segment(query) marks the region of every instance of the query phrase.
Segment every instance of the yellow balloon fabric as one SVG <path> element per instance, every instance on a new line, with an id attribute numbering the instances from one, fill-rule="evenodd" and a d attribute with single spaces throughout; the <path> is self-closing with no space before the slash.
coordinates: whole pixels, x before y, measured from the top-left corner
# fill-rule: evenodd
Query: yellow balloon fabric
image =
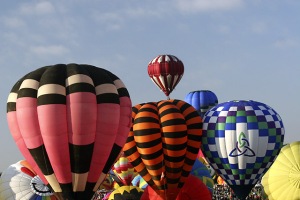
<path id="1" fill-rule="evenodd" d="M 296 141 L 286 145 L 282 148 L 278 156 L 272 165 L 262 179 L 262 184 L 264 188 L 266 195 L 268 195 L 269 200 L 281 200 L 285 199 L 294 200 L 300 199 L 300 141 Z"/>

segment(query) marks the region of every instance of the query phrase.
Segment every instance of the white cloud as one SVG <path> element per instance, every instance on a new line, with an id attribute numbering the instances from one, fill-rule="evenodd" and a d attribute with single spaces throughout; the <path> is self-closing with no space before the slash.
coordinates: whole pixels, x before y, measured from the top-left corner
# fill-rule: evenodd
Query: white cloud
<path id="1" fill-rule="evenodd" d="M 21 19 L 16 17 L 4 17 L 2 20 L 5 25 L 11 28 L 18 28 L 23 27 L 27 24 Z"/>
<path id="2" fill-rule="evenodd" d="M 36 4 L 23 4 L 20 8 L 20 10 L 22 14 L 32 15 L 38 15 L 49 14 L 53 13 L 55 9 L 51 2 L 45 1 L 41 1 L 43 2 L 39 2 Z"/>
<path id="3" fill-rule="evenodd" d="M 215 11 L 230 10 L 238 8 L 242 6 L 243 4 L 243 0 L 177 0 L 176 3 L 176 7 L 181 11 L 185 12 L 189 12 L 193 13 L 198 12 Z"/>
<path id="4" fill-rule="evenodd" d="M 61 45 L 50 45 L 48 46 L 34 46 L 30 47 L 30 51 L 34 53 L 35 54 L 43 56 L 44 55 L 61 55 L 65 54 L 70 51 L 65 47 Z"/>
<path id="5" fill-rule="evenodd" d="M 265 22 L 257 22 L 253 24 L 251 28 L 252 32 L 259 34 L 266 33 L 268 29 L 268 28 Z"/>
<path id="6" fill-rule="evenodd" d="M 231 28 L 229 26 L 225 25 L 220 25 L 218 28 L 218 30 L 220 33 L 227 34 L 231 32 Z"/>
<path id="7" fill-rule="evenodd" d="M 283 38 L 285 39 L 280 39 L 274 42 L 274 46 L 277 47 L 282 48 L 287 47 L 291 47 L 298 46 L 298 42 L 294 39 L 290 38 Z"/>

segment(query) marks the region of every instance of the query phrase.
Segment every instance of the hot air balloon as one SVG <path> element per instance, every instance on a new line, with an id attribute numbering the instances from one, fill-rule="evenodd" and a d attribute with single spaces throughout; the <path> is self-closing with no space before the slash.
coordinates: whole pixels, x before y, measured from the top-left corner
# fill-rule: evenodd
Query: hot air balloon
<path id="1" fill-rule="evenodd" d="M 185 101 L 193 106 L 198 112 L 202 118 L 207 111 L 214 106 L 216 106 L 218 103 L 218 99 L 216 95 L 212 91 L 208 90 L 199 90 L 197 91 L 193 91 L 188 93 L 185 97 L 184 101 Z"/>
<path id="2" fill-rule="evenodd" d="M 214 178 L 212 179 L 216 178 L 217 174 L 216 176 L 215 170 L 211 167 L 209 163 L 205 157 L 201 149 L 199 149 L 198 156 L 197 155 L 197 160 L 198 160 L 203 164 L 206 166 L 210 173 L 211 178 Z"/>
<path id="3" fill-rule="evenodd" d="M 148 185 L 148 184 L 140 175 L 136 175 L 132 181 L 131 183 L 133 186 L 137 186 L 144 190 Z"/>
<path id="4" fill-rule="evenodd" d="M 278 154 L 283 143 L 284 135 L 284 130 L 283 123 L 278 113 L 266 104 L 255 101 L 245 101 L 231 101 L 219 104 L 211 109 L 204 115 L 203 122 L 203 127 L 202 150 L 211 165 L 233 190 L 236 195 L 241 199 L 245 199 L 248 194 L 258 181 L 269 168 Z"/>
<path id="5" fill-rule="evenodd" d="M 122 186 L 112 192 L 109 196 L 108 200 L 140 200 L 141 197 L 143 193 L 143 190 L 137 186 L 125 185 L 126 186 Z"/>
<path id="6" fill-rule="evenodd" d="M 112 190 L 113 188 L 113 183 L 114 181 L 111 175 L 109 174 L 111 173 L 109 173 L 101 184 L 100 183 L 99 189 L 102 190 L 100 189 L 105 190 Z"/>
<path id="7" fill-rule="evenodd" d="M 0 199 L 23 200 L 33 200 L 31 199 L 40 200 L 38 199 L 45 200 L 57 200 L 53 193 L 42 181 L 39 177 L 34 171 L 26 160 L 21 160 L 16 163 L 11 165 L 5 170 L 3 172 L 0 178 Z"/>
<path id="8" fill-rule="evenodd" d="M 282 147 L 280 152 L 278 156 L 270 168 L 262 178 L 262 183 L 265 192 L 269 200 L 288 199 L 300 199 L 300 145 L 300 141 L 296 141 Z"/>
<path id="9" fill-rule="evenodd" d="M 123 186 L 124 185 L 131 185 L 131 181 L 133 180 L 136 175 L 137 174 L 132 165 L 128 160 L 127 157 L 126 157 L 122 154 L 114 164 L 112 168 L 113 171 L 121 182 Z"/>
<path id="10" fill-rule="evenodd" d="M 194 200 L 198 199 L 205 200 L 211 200 L 212 198 L 210 191 L 208 189 L 204 183 L 198 178 L 190 174 L 185 184 L 181 190 L 176 198 L 176 200 Z M 163 200 L 163 198 L 158 195 L 151 187 L 146 187 L 146 188 L 142 196 L 141 195 L 141 200 Z"/>
<path id="11" fill-rule="evenodd" d="M 142 177 L 162 198 L 171 200 L 175 199 L 180 190 L 183 186 L 189 174 L 196 159 L 201 144 L 202 126 L 202 121 L 196 110 L 192 106 L 185 102 L 180 100 L 164 100 L 157 102 L 151 102 L 137 105 L 132 108 L 132 126 L 126 143 L 123 148 L 124 153 L 136 170 Z"/>
<path id="12" fill-rule="evenodd" d="M 58 64 L 43 67 L 29 73 L 20 79 L 13 87 L 9 95 L 7 105 L 7 118 L 10 131 L 21 152 L 29 163 L 37 170 L 37 174 L 50 185 L 54 192 L 62 198 L 70 200 L 75 199 L 90 199 L 103 181 L 122 149 L 131 126 L 131 101 L 126 87 L 118 77 L 107 70 L 90 65 L 80 64 Z"/>
<path id="13" fill-rule="evenodd" d="M 197 159 L 196 159 L 193 166 L 192 171 L 191 169 L 190 175 L 192 175 L 200 179 L 207 187 L 211 193 L 211 196 L 213 192 L 214 182 L 210 174 L 210 172 L 206 165 L 201 162 Z"/>
<path id="14" fill-rule="evenodd" d="M 169 99 L 169 95 L 174 89 L 181 79 L 183 75 L 184 71 L 184 66 L 181 60 L 176 57 L 177 56 L 169 55 L 160 55 L 152 59 L 148 64 L 148 74 L 154 83 L 164 92 L 168 99 Z"/>

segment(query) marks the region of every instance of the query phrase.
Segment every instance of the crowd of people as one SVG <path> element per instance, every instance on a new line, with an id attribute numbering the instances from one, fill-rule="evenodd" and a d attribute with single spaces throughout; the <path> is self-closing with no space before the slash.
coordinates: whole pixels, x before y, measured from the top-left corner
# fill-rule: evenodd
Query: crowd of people
<path id="1" fill-rule="evenodd" d="M 215 184 L 214 187 L 213 191 L 212 200 L 239 200 L 239 198 L 235 195 L 230 187 L 226 184 Z M 263 188 L 260 184 L 257 184 L 256 186 L 252 188 L 251 192 L 249 194 L 246 198 L 246 200 L 267 200 L 267 197 L 264 195 Z M 93 200 L 103 200 L 107 194 L 112 192 L 104 189 L 100 189 L 102 190 L 98 190 L 95 194 Z"/>

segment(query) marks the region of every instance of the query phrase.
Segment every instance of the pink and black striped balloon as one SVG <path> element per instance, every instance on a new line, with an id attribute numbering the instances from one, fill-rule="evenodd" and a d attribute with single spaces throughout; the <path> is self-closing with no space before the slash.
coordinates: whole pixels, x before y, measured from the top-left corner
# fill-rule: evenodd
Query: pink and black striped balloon
<path id="1" fill-rule="evenodd" d="M 49 184 L 53 191 L 65 199 L 90 199 L 104 179 L 120 153 L 129 133 L 131 122 L 131 101 L 128 91 L 122 81 L 114 74 L 104 69 L 89 65 L 79 64 L 58 64 L 40 68 L 27 74 L 14 85 L 9 95 L 7 103 L 7 117 L 10 131 L 18 147 L 24 156 L 45 183 Z"/>

